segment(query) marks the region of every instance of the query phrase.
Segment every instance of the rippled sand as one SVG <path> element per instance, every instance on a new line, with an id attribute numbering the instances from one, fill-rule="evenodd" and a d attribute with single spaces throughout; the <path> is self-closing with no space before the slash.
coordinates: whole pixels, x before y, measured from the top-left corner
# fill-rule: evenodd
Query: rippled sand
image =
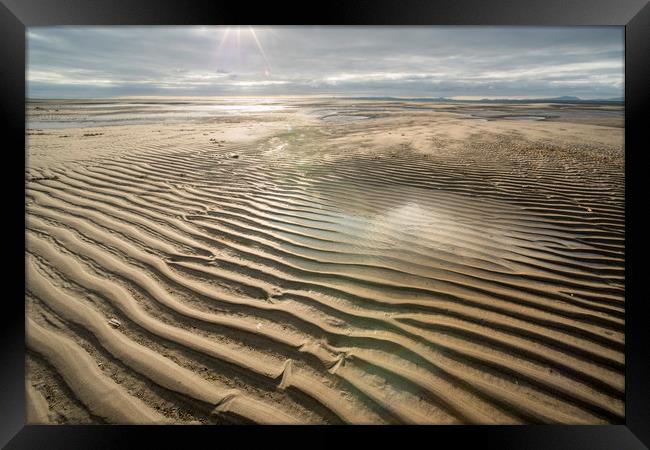
<path id="1" fill-rule="evenodd" d="M 81 115 L 93 123 L 27 129 L 26 206 L 27 401 L 29 423 L 501 423 L 620 423 L 624 421 L 624 155 L 620 108 L 546 105 L 487 107 L 495 111 L 481 117 L 475 105 L 405 107 L 399 102 L 371 102 L 296 98 L 275 102 L 283 107 L 247 110 L 193 109 L 191 102 L 181 112 L 199 111 L 183 119 L 173 105 L 154 105 L 174 120 L 145 120 L 102 126 L 101 114 L 152 114 L 142 103 L 77 108 L 63 102 L 31 104 L 27 117 L 49 121 Z"/>

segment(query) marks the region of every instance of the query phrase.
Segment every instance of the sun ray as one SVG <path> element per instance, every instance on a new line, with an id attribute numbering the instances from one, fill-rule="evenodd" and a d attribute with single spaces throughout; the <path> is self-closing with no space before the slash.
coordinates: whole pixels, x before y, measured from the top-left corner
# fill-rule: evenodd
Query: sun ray
<path id="1" fill-rule="evenodd" d="M 221 40 L 217 49 L 217 54 L 221 54 L 220 53 L 224 45 L 231 30 L 231 28 L 229 27 L 227 27 Z"/>
<path id="2" fill-rule="evenodd" d="M 237 67 L 241 67 L 242 62 L 241 45 L 241 27 L 237 25 L 236 42 L 236 49 Z"/>
<path id="3" fill-rule="evenodd" d="M 260 52 L 265 62 L 266 67 L 265 70 L 265 74 L 268 76 L 270 73 L 270 65 L 266 54 L 256 34 L 254 29 L 250 26 L 249 25 L 249 29 Z"/>

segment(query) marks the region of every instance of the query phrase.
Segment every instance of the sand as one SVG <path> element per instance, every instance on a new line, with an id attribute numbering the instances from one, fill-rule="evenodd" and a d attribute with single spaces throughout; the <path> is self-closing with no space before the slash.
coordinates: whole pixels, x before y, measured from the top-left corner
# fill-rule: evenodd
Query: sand
<path id="1" fill-rule="evenodd" d="M 49 101 L 28 104 L 26 179 L 26 394 L 28 423 L 120 423 L 423 424 L 622 423 L 624 419 L 624 151 L 621 107 L 585 105 L 434 105 L 403 102 L 295 98 L 275 100 L 285 107 L 181 116 L 199 105 L 222 105 L 224 99 L 112 101 L 105 105 Z M 152 105 L 172 119 L 150 118 Z M 101 116 L 120 119 L 104 126 Z"/>

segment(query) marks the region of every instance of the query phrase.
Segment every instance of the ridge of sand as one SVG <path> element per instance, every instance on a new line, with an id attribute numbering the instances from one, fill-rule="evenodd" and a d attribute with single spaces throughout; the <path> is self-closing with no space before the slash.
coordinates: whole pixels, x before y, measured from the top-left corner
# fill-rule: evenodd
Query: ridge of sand
<path id="1" fill-rule="evenodd" d="M 53 409 L 41 385 L 60 386 L 59 395 L 88 412 L 79 416 L 114 423 L 564 423 L 579 424 L 620 423 L 624 418 L 624 165 L 621 128 L 600 116 L 590 123 L 586 114 L 557 121 L 475 120 L 460 106 L 442 111 L 404 111 L 387 104 L 381 112 L 365 113 L 359 104 L 295 99 L 290 112 L 179 124 L 155 124 L 28 131 L 26 254 L 27 342 L 29 367 L 43 368 L 28 374 L 26 390 L 29 423 L 77 420 Z M 339 109 L 340 114 L 365 114 L 372 119 L 335 122 L 320 121 L 314 111 Z M 553 112 L 554 105 L 535 105 Z"/>

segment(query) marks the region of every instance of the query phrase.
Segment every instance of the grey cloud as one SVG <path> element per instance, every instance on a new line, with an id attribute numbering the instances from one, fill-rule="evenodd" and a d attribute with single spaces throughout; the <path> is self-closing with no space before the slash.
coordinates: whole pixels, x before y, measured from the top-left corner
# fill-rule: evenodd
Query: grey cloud
<path id="1" fill-rule="evenodd" d="M 283 95 L 325 93 L 348 95 L 536 97 L 574 95 L 586 98 L 623 96 L 623 29 L 614 27 L 538 28 L 504 27 L 252 27 L 33 27 L 28 30 L 27 76 L 29 97 L 80 97 L 134 95 Z"/>

